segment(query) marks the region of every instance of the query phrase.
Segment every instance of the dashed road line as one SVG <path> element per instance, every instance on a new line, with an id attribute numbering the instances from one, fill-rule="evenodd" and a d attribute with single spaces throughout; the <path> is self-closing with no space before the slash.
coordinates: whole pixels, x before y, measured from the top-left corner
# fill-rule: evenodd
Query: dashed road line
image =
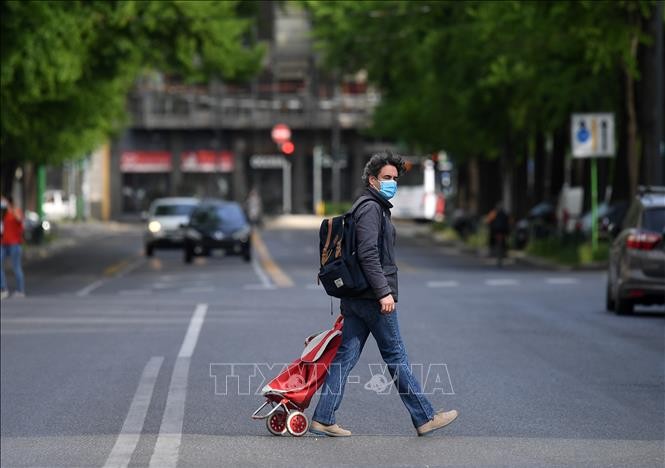
<path id="1" fill-rule="evenodd" d="M 273 290 L 277 289 L 276 287 L 272 285 L 258 284 L 247 284 L 249 285 L 244 285 L 243 288 L 245 290 Z"/>
<path id="2" fill-rule="evenodd" d="M 143 428 L 147 412 L 152 399 L 155 383 L 164 359 L 163 357 L 152 357 L 146 365 L 140 379 L 139 384 L 131 404 L 125 421 L 108 458 L 103 468 L 114 468 L 127 467 L 138 444 Z"/>
<path id="3" fill-rule="evenodd" d="M 432 288 L 441 288 L 458 287 L 460 284 L 456 281 L 451 281 L 429 281 L 426 283 L 427 287 Z"/>
<path id="4" fill-rule="evenodd" d="M 182 438 L 182 430 L 186 398 L 188 376 L 190 363 L 208 307 L 208 304 L 198 304 L 193 315 L 184 340 L 177 357 L 168 392 L 166 404 L 158 438 L 151 458 L 149 466 L 153 468 L 168 468 L 177 466 Z"/>
<path id="5" fill-rule="evenodd" d="M 579 282 L 580 281 L 575 278 L 560 277 L 558 278 L 546 278 L 545 281 L 547 284 L 558 285 L 578 284 Z"/>
<path id="6" fill-rule="evenodd" d="M 506 278 L 507 279 L 489 279 L 485 281 L 485 284 L 489 286 L 514 286 L 519 285 L 519 281 L 514 279 L 510 279 Z"/>

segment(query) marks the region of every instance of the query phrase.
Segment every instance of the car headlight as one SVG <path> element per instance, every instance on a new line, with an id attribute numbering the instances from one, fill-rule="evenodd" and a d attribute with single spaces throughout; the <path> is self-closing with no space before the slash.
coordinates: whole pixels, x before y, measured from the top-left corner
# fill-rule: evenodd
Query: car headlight
<path id="1" fill-rule="evenodd" d="M 46 232 L 47 232 L 51 229 L 51 225 L 49 221 L 45 220 L 44 220 L 41 225 L 42 225 L 42 229 Z"/>
<path id="2" fill-rule="evenodd" d="M 160 223 L 157 221 L 153 221 L 149 223 L 148 228 L 150 232 L 155 233 L 159 232 L 160 231 L 162 227 Z"/>

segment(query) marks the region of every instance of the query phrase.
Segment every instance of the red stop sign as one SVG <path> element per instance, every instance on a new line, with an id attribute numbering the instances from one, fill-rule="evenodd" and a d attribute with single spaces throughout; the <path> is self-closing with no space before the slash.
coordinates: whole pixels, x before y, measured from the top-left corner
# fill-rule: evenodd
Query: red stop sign
<path id="1" fill-rule="evenodd" d="M 272 128 L 271 135 L 272 138 L 275 143 L 280 144 L 290 140 L 291 136 L 291 130 L 287 125 L 283 124 L 277 124 Z"/>

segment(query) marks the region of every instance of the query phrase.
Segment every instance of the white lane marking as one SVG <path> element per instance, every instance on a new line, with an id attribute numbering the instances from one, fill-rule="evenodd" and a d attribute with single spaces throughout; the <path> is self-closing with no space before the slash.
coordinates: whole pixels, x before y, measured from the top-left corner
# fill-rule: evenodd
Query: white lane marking
<path id="1" fill-rule="evenodd" d="M 77 296 L 82 297 L 89 295 L 91 292 L 98 288 L 105 283 L 106 280 L 98 280 L 83 288 L 76 293 Z"/>
<path id="2" fill-rule="evenodd" d="M 192 287 L 180 289 L 182 293 L 203 293 L 212 292 L 216 289 L 215 288 L 211 286 L 207 286 L 209 287 Z"/>
<path id="3" fill-rule="evenodd" d="M 177 357 L 170 385 L 166 404 L 158 438 L 152 455 L 150 460 L 149 467 L 154 468 L 176 468 L 177 466 L 182 436 L 182 429 L 188 377 L 190 363 L 191 359 L 187 358 Z"/>
<path id="4" fill-rule="evenodd" d="M 318 290 L 323 289 L 323 286 L 319 284 L 309 284 L 304 288 L 311 290 Z"/>
<path id="5" fill-rule="evenodd" d="M 519 284 L 519 281 L 514 279 L 489 279 L 485 281 L 485 284 L 489 286 L 514 286 Z"/>
<path id="6" fill-rule="evenodd" d="M 276 287 L 271 285 L 257 284 L 250 284 L 248 285 L 244 285 L 243 288 L 245 290 L 272 290 L 277 289 Z"/>
<path id="7" fill-rule="evenodd" d="M 252 266 L 256 274 L 259 278 L 263 286 L 267 288 L 273 288 L 273 284 L 266 273 L 261 266 L 258 260 L 253 256 L 252 261 Z"/>
<path id="8" fill-rule="evenodd" d="M 120 271 L 111 277 L 98 280 L 83 288 L 76 293 L 77 296 L 82 297 L 88 296 L 89 294 L 100 287 L 108 281 L 114 278 L 119 278 L 124 276 L 130 272 L 137 268 L 145 262 L 145 258 L 141 257 L 136 260 Z"/>
<path id="9" fill-rule="evenodd" d="M 152 294 L 153 291 L 149 289 L 135 289 L 133 290 L 120 290 L 117 294 L 124 296 L 141 296 L 148 295 Z"/>
<path id="10" fill-rule="evenodd" d="M 427 287 L 432 288 L 437 288 L 456 287 L 460 284 L 456 281 L 428 281 L 426 284 Z"/>
<path id="11" fill-rule="evenodd" d="M 198 304 L 191 321 L 176 361 L 168 392 L 166 404 L 158 438 L 150 462 L 149 466 L 153 468 L 177 467 L 182 436 L 182 429 L 186 398 L 188 374 L 191 358 L 208 308 L 208 304 Z"/>
<path id="12" fill-rule="evenodd" d="M 131 404 L 126 418 L 119 435 L 104 466 L 106 468 L 127 467 L 136 448 L 142 432 L 147 412 L 150 405 L 154 389 L 155 383 L 164 359 L 163 357 L 152 357 L 146 365 L 143 372 L 137 389 Z"/>
<path id="13" fill-rule="evenodd" d="M 196 345 L 203 322 L 207 312 L 208 304 L 198 304 L 193 315 L 187 332 L 179 353 L 178 357 L 190 358 Z"/>
<path id="14" fill-rule="evenodd" d="M 577 284 L 580 282 L 576 278 L 572 278 L 561 277 L 557 278 L 546 278 L 546 280 L 545 280 L 547 284 L 558 285 Z"/>

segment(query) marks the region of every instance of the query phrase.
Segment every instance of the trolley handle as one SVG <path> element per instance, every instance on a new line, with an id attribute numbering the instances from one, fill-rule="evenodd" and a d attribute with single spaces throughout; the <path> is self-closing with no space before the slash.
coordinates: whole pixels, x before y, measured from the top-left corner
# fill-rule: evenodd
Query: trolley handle
<path id="1" fill-rule="evenodd" d="M 252 415 L 252 419 L 264 419 L 270 416 L 271 415 L 282 406 L 282 403 L 279 404 L 275 406 L 271 409 L 271 411 L 264 415 L 259 415 L 260 411 L 264 408 L 269 404 L 273 404 L 271 400 L 267 400 L 264 404 L 259 407 Z"/>

